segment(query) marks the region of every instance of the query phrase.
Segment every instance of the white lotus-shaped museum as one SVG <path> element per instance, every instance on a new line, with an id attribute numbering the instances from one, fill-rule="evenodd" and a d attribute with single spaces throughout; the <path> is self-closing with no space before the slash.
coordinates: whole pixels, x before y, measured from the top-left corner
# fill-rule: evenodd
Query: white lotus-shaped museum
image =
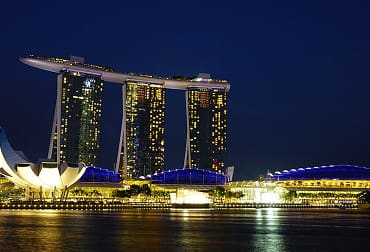
<path id="1" fill-rule="evenodd" d="M 4 175 L 9 180 L 20 187 L 33 188 L 40 190 L 65 190 L 78 181 L 84 173 L 86 169 L 82 164 L 75 164 L 65 163 L 60 165 L 56 162 L 42 162 L 38 164 L 33 163 L 26 159 L 22 153 L 14 151 L 7 138 L 4 129 L 0 128 L 0 174 Z"/>

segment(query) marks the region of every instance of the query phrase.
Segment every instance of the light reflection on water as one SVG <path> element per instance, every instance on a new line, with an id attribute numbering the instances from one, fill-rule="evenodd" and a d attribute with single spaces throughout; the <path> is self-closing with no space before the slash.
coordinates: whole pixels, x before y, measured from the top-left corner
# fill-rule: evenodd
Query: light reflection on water
<path id="1" fill-rule="evenodd" d="M 271 208 L 265 209 L 256 209 L 256 220 L 255 231 L 252 237 L 252 245 L 254 251 L 273 251 L 278 252 L 283 251 L 287 251 L 285 244 L 285 238 L 281 231 L 279 209 Z"/>
<path id="2" fill-rule="evenodd" d="M 0 210 L 0 251 L 116 251 L 129 250 L 182 251 L 306 251 L 318 250 L 327 251 L 360 249 L 364 243 L 364 237 L 370 235 L 370 212 L 354 210 L 318 210 L 250 209 L 225 211 L 208 209 L 174 209 L 170 210 L 131 210 L 116 212 L 61 211 L 57 210 Z"/>

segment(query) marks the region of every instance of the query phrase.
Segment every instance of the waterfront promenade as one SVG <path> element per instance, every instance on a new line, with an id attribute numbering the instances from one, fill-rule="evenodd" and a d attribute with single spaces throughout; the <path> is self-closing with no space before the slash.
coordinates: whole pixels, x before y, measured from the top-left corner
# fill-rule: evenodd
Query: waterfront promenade
<path id="1" fill-rule="evenodd" d="M 0 203 L 0 209 L 43 209 L 88 210 L 110 210 L 137 209 L 168 209 L 173 208 L 172 204 L 168 202 L 109 202 L 89 201 L 84 202 L 12 202 Z M 217 209 L 224 209 L 263 208 L 283 208 L 285 209 L 290 208 L 294 209 L 307 208 L 358 208 L 359 204 L 345 204 L 337 205 L 333 204 L 327 205 L 291 204 L 293 203 L 214 203 L 208 208 Z M 197 208 L 195 204 L 192 208 Z"/>

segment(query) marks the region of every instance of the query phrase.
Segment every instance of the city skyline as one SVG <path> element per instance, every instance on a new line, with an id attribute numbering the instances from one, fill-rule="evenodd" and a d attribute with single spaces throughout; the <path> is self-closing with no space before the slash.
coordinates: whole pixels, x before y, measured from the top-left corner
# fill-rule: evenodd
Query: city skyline
<path id="1" fill-rule="evenodd" d="M 3 48 L 1 65 L 2 79 L 0 98 L 0 123 L 16 149 L 23 150 L 32 160 L 47 155 L 55 105 L 55 75 L 29 68 L 18 61 L 18 56 L 30 54 L 67 57 L 71 55 L 84 56 L 87 62 L 100 63 L 127 72 L 137 72 L 157 74 L 161 76 L 196 76 L 199 72 L 210 73 L 214 78 L 226 78 L 234 86 L 228 95 L 228 132 L 229 160 L 235 167 L 235 178 L 253 179 L 268 171 L 334 164 L 349 164 L 369 167 L 370 137 L 367 98 L 370 91 L 369 60 L 369 3 L 358 1 L 347 3 L 339 1 L 332 3 L 319 1 L 301 2 L 286 1 L 187 3 L 155 2 L 139 3 L 118 3 L 109 5 L 68 1 L 56 8 L 52 4 L 28 3 L 18 4 L 8 1 L 3 7 L 4 13 L 0 18 L 4 26 Z M 177 131 L 185 126 L 183 92 L 168 90 L 166 127 L 169 140 L 167 169 L 183 167 L 185 130 Z M 120 133 L 120 119 L 114 119 L 119 112 L 120 87 L 111 85 L 104 88 L 104 95 L 110 98 L 103 102 L 103 110 L 111 112 L 102 115 L 101 143 L 103 160 L 98 161 L 105 167 L 113 167 L 117 156 L 118 139 L 114 136 Z M 78 19 L 68 18 L 64 13 L 69 13 Z"/>

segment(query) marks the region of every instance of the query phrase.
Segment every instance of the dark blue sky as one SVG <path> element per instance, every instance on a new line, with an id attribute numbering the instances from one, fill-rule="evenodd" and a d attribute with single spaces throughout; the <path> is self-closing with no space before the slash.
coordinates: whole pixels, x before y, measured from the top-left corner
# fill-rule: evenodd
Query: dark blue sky
<path id="1" fill-rule="evenodd" d="M 193 76 L 201 72 L 209 73 L 214 77 L 230 80 L 229 107 L 229 165 L 235 165 L 235 176 L 239 179 L 254 179 L 268 171 L 331 164 L 349 164 L 370 166 L 370 78 L 369 74 L 370 64 L 370 10 L 368 1 L 283 1 L 74 1 L 46 2 L 34 1 L 7 1 L 2 4 L 0 12 L 1 34 L 1 44 L 0 125 L 5 128 L 12 145 L 35 161 L 40 157 L 46 157 L 54 109 L 56 90 L 56 78 L 54 74 L 31 68 L 17 61 L 19 56 L 31 54 L 49 57 L 68 57 L 72 55 L 85 57 L 85 62 L 111 66 L 123 72 L 137 72 L 169 76 L 178 75 Z M 167 90 L 166 168 L 177 168 L 182 166 L 185 146 L 185 112 L 183 91 Z M 106 83 L 104 92 L 101 165 L 107 167 L 113 167 L 118 142 L 120 122 L 120 85 Z"/>

